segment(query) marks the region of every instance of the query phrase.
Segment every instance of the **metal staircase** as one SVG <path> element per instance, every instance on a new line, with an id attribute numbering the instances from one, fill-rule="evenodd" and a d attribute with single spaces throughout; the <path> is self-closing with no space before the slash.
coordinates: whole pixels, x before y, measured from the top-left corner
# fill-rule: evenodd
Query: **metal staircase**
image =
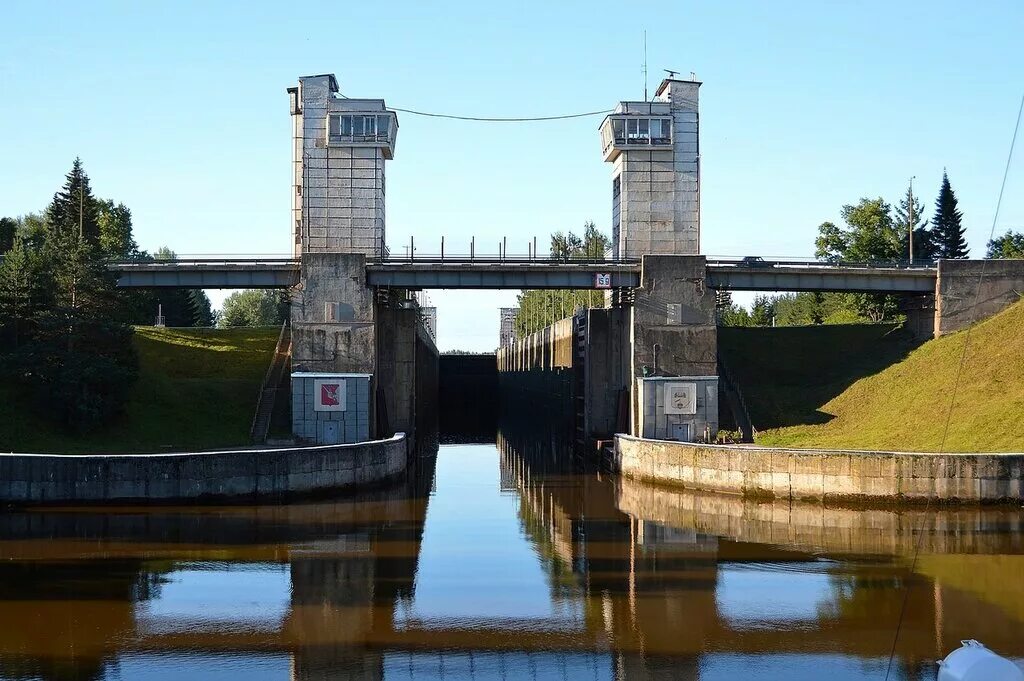
<path id="1" fill-rule="evenodd" d="M 291 352 L 291 340 L 290 323 L 286 320 L 282 326 L 271 363 L 262 383 L 250 432 L 251 441 L 255 444 L 265 444 L 271 421 L 278 390 L 289 363 Z"/>

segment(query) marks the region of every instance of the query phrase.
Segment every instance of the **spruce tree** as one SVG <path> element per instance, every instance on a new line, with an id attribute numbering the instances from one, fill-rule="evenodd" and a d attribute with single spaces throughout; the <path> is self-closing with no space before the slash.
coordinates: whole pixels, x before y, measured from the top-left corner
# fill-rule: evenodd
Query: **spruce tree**
<path id="1" fill-rule="evenodd" d="M 932 222 L 932 228 L 934 240 L 936 247 L 936 257 L 947 259 L 962 259 L 967 258 L 969 250 L 965 238 L 965 229 L 962 225 L 962 214 L 957 207 L 957 200 L 954 192 L 951 187 L 947 174 L 944 170 L 942 183 L 936 203 L 936 210 Z"/>
<path id="2" fill-rule="evenodd" d="M 4 254 L 14 246 L 15 235 L 17 230 L 18 221 L 12 218 L 4 217 L 0 219 L 0 255 Z"/>
<path id="3" fill-rule="evenodd" d="M 47 221 L 50 228 L 59 239 L 70 233 L 79 234 L 90 244 L 98 244 L 100 235 L 98 216 L 98 203 L 92 193 L 90 183 L 80 159 L 76 157 L 71 170 L 66 176 L 65 184 L 54 196 L 53 200 L 47 211 Z"/>
<path id="4" fill-rule="evenodd" d="M 39 405 L 40 413 L 53 417 L 69 429 L 80 432 L 97 426 L 122 410 L 137 372 L 137 359 L 131 340 L 132 329 L 122 322 L 124 305 L 99 245 L 97 206 L 81 163 L 77 158 L 61 190 L 56 193 L 43 221 L 27 216 L 9 260 L 5 258 L 0 278 L 0 316 L 13 316 L 17 322 L 13 330 L 5 323 L 5 336 L 15 341 L 0 347 L 0 362 L 12 371 L 7 372 Z"/>

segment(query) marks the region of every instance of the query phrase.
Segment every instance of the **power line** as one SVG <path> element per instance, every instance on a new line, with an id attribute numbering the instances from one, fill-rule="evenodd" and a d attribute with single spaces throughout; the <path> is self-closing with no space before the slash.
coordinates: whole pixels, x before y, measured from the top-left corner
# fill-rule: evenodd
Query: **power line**
<path id="1" fill-rule="evenodd" d="M 971 324 L 966 328 L 964 342 L 955 377 L 945 421 L 939 453 L 944 453 L 957 392 L 966 360 L 972 332 L 981 294 L 981 288 L 989 258 L 983 259 L 972 309 Z M 990 231 L 989 242 L 993 239 L 999 216 L 1006 184 L 1010 169 L 1024 107 L 1024 95 L 1022 95 L 998 197 Z M 910 588 L 910 580 L 908 579 L 904 592 L 898 621 L 887 667 L 885 679 L 889 679 L 900 633 L 907 605 Z M 930 496 L 925 507 L 925 515 L 922 519 L 922 526 L 919 532 L 909 573 L 915 573 L 925 532 L 923 527 L 931 501 Z"/>
<path id="2" fill-rule="evenodd" d="M 611 110 L 602 110 L 560 115 L 533 117 L 480 117 L 426 112 L 395 107 L 387 107 L 393 111 L 428 117 L 467 121 L 488 122 L 538 122 L 580 118 L 611 113 Z"/>
<path id="3" fill-rule="evenodd" d="M 611 113 L 613 110 L 602 110 L 568 114 L 536 117 L 480 117 L 430 112 L 394 107 L 386 107 L 391 111 L 399 112 L 427 117 L 440 118 L 466 121 L 487 122 L 540 122 L 578 118 Z M 344 99 L 350 98 L 338 91 L 338 96 Z"/>

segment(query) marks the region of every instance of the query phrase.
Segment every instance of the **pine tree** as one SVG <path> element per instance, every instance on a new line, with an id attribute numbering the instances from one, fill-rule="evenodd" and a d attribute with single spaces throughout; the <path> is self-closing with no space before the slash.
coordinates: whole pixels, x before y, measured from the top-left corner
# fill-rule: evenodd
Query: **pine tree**
<path id="1" fill-rule="evenodd" d="M 0 361 L 21 387 L 40 405 L 40 412 L 52 416 L 69 429 L 80 432 L 96 426 L 122 410 L 137 372 L 137 359 L 131 340 L 132 329 L 122 322 L 124 305 L 99 246 L 97 206 L 81 163 L 77 158 L 61 190 L 56 193 L 43 221 L 27 215 L 19 229 L 17 241 L 0 274 L 0 315 L 13 317 L 17 320 L 13 333 L 6 323 L 5 336 L 16 341 L 0 348 Z"/>
<path id="2" fill-rule="evenodd" d="M 936 203 L 936 211 L 932 220 L 934 241 L 936 248 L 936 257 L 947 259 L 960 259 L 967 258 L 969 251 L 965 237 L 965 229 L 962 225 L 962 214 L 957 207 L 957 200 L 954 192 L 951 187 L 947 173 L 944 171 L 941 187 Z"/>
<path id="3" fill-rule="evenodd" d="M 59 238 L 70 233 L 79 234 L 91 244 L 99 244 L 100 232 L 98 218 L 98 204 L 92 193 L 89 180 L 80 159 L 75 158 L 71 171 L 67 175 L 63 188 L 55 194 L 52 202 L 47 211 L 47 221 L 50 228 Z"/>
<path id="4" fill-rule="evenodd" d="M 18 224 L 18 221 L 12 218 L 0 218 L 0 256 L 13 248 Z"/>
<path id="5" fill-rule="evenodd" d="M 932 232 L 928 227 L 928 222 L 924 215 L 924 208 L 919 201 L 917 196 L 913 195 L 912 188 L 908 187 L 907 193 L 900 202 L 895 211 L 895 226 L 902 239 L 908 240 L 909 230 L 913 228 L 913 261 L 929 261 L 935 258 L 935 245 Z"/>
<path id="6" fill-rule="evenodd" d="M 52 285 L 48 279 L 43 260 L 26 238 L 17 237 L 0 264 L 0 355 L 6 351 L 15 349 L 31 336 L 36 315 L 52 303 Z"/>
<path id="7" fill-rule="evenodd" d="M 200 289 L 190 289 L 188 293 L 192 317 L 192 326 L 199 327 L 210 327 L 214 325 L 214 320 L 211 303 L 208 297 L 204 291 Z"/>

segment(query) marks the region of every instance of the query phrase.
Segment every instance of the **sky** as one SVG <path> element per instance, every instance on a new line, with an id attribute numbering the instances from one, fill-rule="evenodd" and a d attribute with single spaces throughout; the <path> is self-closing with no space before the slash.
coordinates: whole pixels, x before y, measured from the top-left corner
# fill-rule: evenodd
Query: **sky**
<path id="1" fill-rule="evenodd" d="M 973 255 L 984 254 L 1024 81 L 1024 2 L 667 2 L 646 6 L 617 2 L 391 2 L 387 3 L 65 2 L 5 2 L 0 59 L 0 215 L 17 215 L 45 208 L 76 155 L 82 158 L 96 194 L 131 207 L 138 244 L 149 251 L 166 245 L 180 254 L 288 254 L 290 127 L 286 91 L 301 75 L 334 72 L 346 96 L 384 98 L 390 107 L 482 117 L 543 116 L 610 109 L 621 99 L 643 99 L 644 30 L 651 94 L 667 68 L 701 79 L 702 252 L 712 255 L 811 257 L 818 225 L 865 195 L 898 202 L 912 176 L 930 215 L 945 167 L 960 201 Z M 401 252 L 414 234 L 418 253 L 435 253 L 444 235 L 447 253 L 464 252 L 473 236 L 480 251 L 494 251 L 505 236 L 511 253 L 525 253 L 533 236 L 543 245 L 554 230 L 580 230 L 588 219 L 610 233 L 612 169 L 601 160 L 597 117 L 521 124 L 453 121 L 400 113 L 395 158 L 387 166 L 387 239 L 392 252 Z M 515 304 L 515 292 L 434 291 L 440 349 L 492 350 L 497 345 L 498 307 Z M 1024 228 L 1024 162 L 1014 160 L 996 232 Z"/>

